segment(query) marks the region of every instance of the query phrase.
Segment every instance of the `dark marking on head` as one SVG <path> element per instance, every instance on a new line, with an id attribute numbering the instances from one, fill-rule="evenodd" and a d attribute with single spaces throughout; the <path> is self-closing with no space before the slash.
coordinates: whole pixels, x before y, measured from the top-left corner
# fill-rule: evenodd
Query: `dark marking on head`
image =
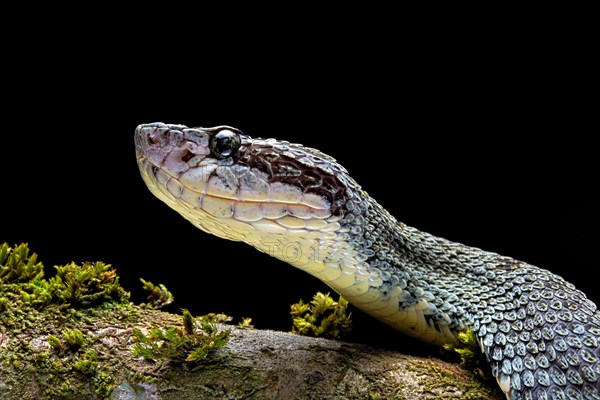
<path id="1" fill-rule="evenodd" d="M 317 163 L 310 159 L 311 155 L 307 152 L 303 152 L 300 147 L 294 149 L 293 157 L 285 153 L 288 147 L 293 145 L 286 145 L 286 150 L 281 150 L 269 145 L 258 145 L 254 144 L 250 146 L 242 146 L 237 155 L 237 162 L 259 170 L 267 175 L 268 183 L 281 182 L 300 188 L 303 193 L 312 194 L 325 197 L 331 204 L 331 211 L 333 215 L 346 214 L 345 206 L 347 195 L 346 186 L 338 177 L 320 168 Z"/>

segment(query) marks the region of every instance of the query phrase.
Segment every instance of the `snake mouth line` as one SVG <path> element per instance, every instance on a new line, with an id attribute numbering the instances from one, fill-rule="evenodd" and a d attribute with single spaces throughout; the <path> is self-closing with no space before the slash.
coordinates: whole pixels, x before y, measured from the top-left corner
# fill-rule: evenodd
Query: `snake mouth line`
<path id="1" fill-rule="evenodd" d="M 179 177 L 160 167 L 146 157 L 140 157 L 138 160 L 148 180 L 155 188 L 155 194 L 166 200 L 177 210 L 181 205 L 191 211 L 202 211 L 217 219 L 233 219 L 239 222 L 247 223 L 270 233 L 285 233 L 291 230 L 302 230 L 326 232 L 334 231 L 340 229 L 339 221 L 342 216 L 334 216 L 328 208 L 319 208 L 311 205 L 298 202 L 288 202 L 271 199 L 261 200 L 245 199 L 237 197 L 228 197 L 215 193 L 206 192 L 206 183 L 203 184 L 204 191 L 198 190 L 182 183 Z"/>

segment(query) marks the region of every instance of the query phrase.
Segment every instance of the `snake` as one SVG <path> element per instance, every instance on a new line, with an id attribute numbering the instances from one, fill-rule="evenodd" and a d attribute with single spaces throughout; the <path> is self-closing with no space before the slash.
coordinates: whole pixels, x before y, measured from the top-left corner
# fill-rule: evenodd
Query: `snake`
<path id="1" fill-rule="evenodd" d="M 424 232 L 400 222 L 368 194 L 334 158 L 316 149 L 281 140 L 253 138 L 230 126 L 188 128 L 178 124 L 150 123 L 139 125 L 134 132 L 138 168 L 145 183 L 154 195 L 202 231 L 229 240 L 243 242 L 316 277 L 365 313 L 405 334 L 433 345 L 457 344 L 461 332 L 472 331 L 501 389 L 508 400 L 535 399 L 600 399 L 600 314 L 596 305 L 572 284 L 549 271 L 512 258 L 461 244 Z"/>

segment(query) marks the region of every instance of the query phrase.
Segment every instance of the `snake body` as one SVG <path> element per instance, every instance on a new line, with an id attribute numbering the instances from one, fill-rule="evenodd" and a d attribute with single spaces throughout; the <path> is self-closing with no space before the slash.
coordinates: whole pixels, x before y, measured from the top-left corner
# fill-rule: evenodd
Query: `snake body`
<path id="1" fill-rule="evenodd" d="M 331 157 L 311 148 L 273 139 L 254 139 L 231 127 L 196 128 L 158 123 L 137 126 L 135 137 L 138 165 L 144 180 L 151 192 L 201 230 L 229 240 L 241 241 L 309 273 L 324 282 L 361 310 L 406 334 L 437 345 L 456 342 L 459 331 L 473 330 L 499 384 L 508 399 L 600 399 L 600 314 L 595 304 L 571 284 L 548 271 L 514 259 L 439 238 L 399 222 L 361 188 L 342 166 Z"/>

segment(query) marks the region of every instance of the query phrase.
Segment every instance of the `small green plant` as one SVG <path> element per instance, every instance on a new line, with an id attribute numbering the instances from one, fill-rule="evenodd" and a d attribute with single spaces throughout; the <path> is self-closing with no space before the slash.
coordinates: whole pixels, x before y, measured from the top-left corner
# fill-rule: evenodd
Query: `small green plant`
<path id="1" fill-rule="evenodd" d="M 184 328 L 185 333 L 188 335 L 193 335 L 195 330 L 195 320 L 191 313 L 186 309 L 182 309 L 182 321 Z"/>
<path id="2" fill-rule="evenodd" d="M 29 282 L 43 277 L 43 266 L 41 262 L 37 262 L 37 253 L 29 254 L 29 249 L 27 244 L 23 243 L 13 248 L 9 247 L 6 242 L 0 245 L 0 283 L 16 283 Z"/>
<path id="3" fill-rule="evenodd" d="M 444 345 L 444 348 L 458 355 L 460 359 L 460 365 L 467 369 L 475 372 L 478 377 L 484 381 L 492 380 L 493 378 L 484 355 L 480 350 L 478 340 L 475 333 L 472 329 L 466 330 L 468 331 L 458 333 L 458 343 Z"/>
<path id="4" fill-rule="evenodd" d="M 73 365 L 76 370 L 84 374 L 91 375 L 95 373 L 98 365 L 97 354 L 94 350 L 91 349 L 86 352 L 80 355 L 79 359 Z"/>
<path id="5" fill-rule="evenodd" d="M 218 329 L 214 323 L 198 318 L 194 318 L 188 310 L 183 310 L 182 323 L 184 329 L 172 327 L 166 329 L 152 328 L 147 334 L 136 328 L 133 332 L 136 343 L 133 350 L 133 355 L 143 357 L 148 360 L 173 362 L 180 363 L 184 362 L 191 363 L 200 361 L 206 358 L 210 352 L 224 346 L 228 342 L 230 331 Z"/>
<path id="6" fill-rule="evenodd" d="M 234 318 L 223 313 L 209 313 L 204 315 L 196 317 L 196 320 L 200 322 L 207 322 L 214 323 L 229 324 Z M 242 318 L 242 320 L 236 325 L 240 328 L 253 328 L 252 322 L 252 318 Z"/>
<path id="7" fill-rule="evenodd" d="M 227 323 L 232 321 L 233 319 L 234 318 L 223 313 L 209 313 L 204 315 L 196 317 L 197 320 L 201 322 L 220 323 L 226 324 Z"/>
<path id="8" fill-rule="evenodd" d="M 51 302 L 53 294 L 52 288 L 49 281 L 40 277 L 36 277 L 33 281 L 15 286 L 12 289 L 19 289 L 21 300 L 24 304 L 41 307 Z"/>
<path id="9" fill-rule="evenodd" d="M 461 361 L 461 365 L 467 367 L 472 366 L 475 358 L 478 353 L 478 344 L 476 336 L 473 330 L 471 329 L 464 332 L 458 332 L 458 344 L 448 344 L 443 346 L 447 350 L 453 351 L 459 355 Z"/>
<path id="10" fill-rule="evenodd" d="M 54 349 L 58 351 L 70 350 L 74 352 L 81 348 L 84 345 L 86 340 L 84 334 L 80 330 L 76 329 L 67 329 L 62 332 L 62 339 L 54 335 L 48 335 L 48 344 Z"/>
<path id="11" fill-rule="evenodd" d="M 145 307 L 153 309 L 158 309 L 166 306 L 170 304 L 174 301 L 174 297 L 164 284 L 154 285 L 153 283 L 140 278 L 143 285 L 143 289 L 149 292 L 145 306 Z"/>
<path id="12" fill-rule="evenodd" d="M 252 318 L 248 318 L 244 317 L 238 324 L 238 327 L 244 329 L 250 329 L 254 327 L 254 326 L 252 323 Z"/>
<path id="13" fill-rule="evenodd" d="M 66 344 L 70 349 L 75 350 L 79 349 L 85 342 L 85 337 L 83 333 L 78 329 L 66 329 L 62 335 Z"/>
<path id="14" fill-rule="evenodd" d="M 57 336 L 53 335 L 49 335 L 48 338 L 48 344 L 54 349 L 58 351 L 63 350 L 64 348 L 62 341 Z"/>
<path id="15" fill-rule="evenodd" d="M 339 339 L 349 334 L 351 330 L 351 313 L 347 312 L 348 303 L 344 298 L 340 296 L 337 302 L 328 294 L 324 294 L 319 292 L 314 295 L 313 300 L 309 303 L 304 303 L 302 299 L 297 303 L 292 305 L 290 313 L 293 320 L 292 332 L 299 335 Z"/>
<path id="16" fill-rule="evenodd" d="M 0 311 L 12 311 L 4 318 L 11 318 L 25 306 L 30 306 L 39 309 L 52 303 L 60 307 L 69 306 L 76 308 L 87 308 L 104 303 L 109 304 L 126 304 L 130 295 L 119 284 L 119 279 L 116 275 L 116 271 L 110 266 L 101 262 L 77 264 L 73 263 L 62 266 L 56 266 L 56 276 L 49 279 L 44 278 L 44 272 L 42 263 L 37 261 L 37 255 L 31 252 L 25 243 L 10 248 L 7 243 L 1 243 L 0 248 Z M 16 303 L 21 306 L 15 308 Z M 11 324 L 15 321 L 7 321 Z"/>
<path id="17" fill-rule="evenodd" d="M 114 380 L 111 375 L 103 371 L 95 373 L 91 380 L 94 387 L 94 392 L 102 398 L 109 398 L 110 394 L 114 388 Z"/>
<path id="18" fill-rule="evenodd" d="M 119 279 L 111 265 L 100 262 L 90 263 L 86 262 L 81 265 L 75 263 L 71 263 L 63 266 L 56 266 L 56 275 L 50 279 L 50 283 L 53 287 L 54 291 L 54 297 L 61 301 L 72 305 L 86 308 L 106 302 L 111 303 L 126 303 L 129 297 L 129 293 L 122 288 L 119 283 Z"/>

